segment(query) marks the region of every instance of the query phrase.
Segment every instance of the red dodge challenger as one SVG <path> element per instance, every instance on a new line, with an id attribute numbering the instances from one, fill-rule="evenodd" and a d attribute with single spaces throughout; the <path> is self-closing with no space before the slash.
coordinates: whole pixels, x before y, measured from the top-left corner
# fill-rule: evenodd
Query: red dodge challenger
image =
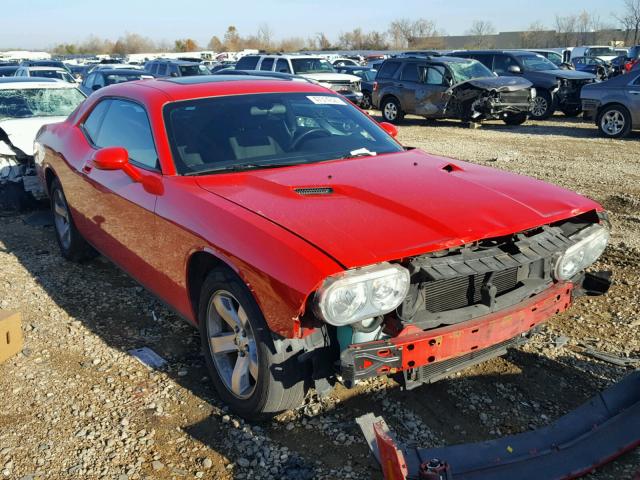
<path id="1" fill-rule="evenodd" d="M 101 89 L 86 100 L 65 122 L 44 127 L 36 139 L 36 162 L 53 208 L 57 238 L 63 257 L 80 261 L 100 251 L 200 330 L 205 358 L 219 396 L 241 415 L 254 418 L 297 407 L 310 386 L 325 390 L 338 379 L 348 386 L 371 376 L 393 375 L 408 388 L 440 378 L 469 365 L 498 355 L 525 340 L 533 329 L 554 314 L 566 310 L 576 295 L 604 293 L 610 284 L 607 272 L 584 273 L 605 249 L 609 238 L 608 222 L 600 205 L 575 193 L 533 179 L 405 148 L 394 140 L 395 128 L 375 121 L 335 93 L 311 83 L 261 78 L 200 76 L 126 83 Z"/>

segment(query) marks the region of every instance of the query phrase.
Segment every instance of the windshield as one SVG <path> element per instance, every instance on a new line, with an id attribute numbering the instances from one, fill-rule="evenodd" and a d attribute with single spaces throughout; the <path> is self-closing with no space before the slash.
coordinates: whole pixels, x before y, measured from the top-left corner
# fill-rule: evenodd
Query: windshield
<path id="1" fill-rule="evenodd" d="M 472 79 L 479 78 L 494 77 L 493 73 L 481 63 L 475 60 L 471 60 L 463 62 L 452 62 L 448 65 L 452 71 L 456 83 L 464 82 Z"/>
<path id="2" fill-rule="evenodd" d="M 373 70 L 356 70 L 349 72 L 344 72 L 346 73 L 353 74 L 359 77 L 363 80 L 368 82 L 372 82 L 375 80 L 376 74 L 377 72 Z"/>
<path id="3" fill-rule="evenodd" d="M 0 89 L 0 118 L 22 118 L 46 116 L 67 116 L 74 111 L 77 106 L 86 98 L 77 88 L 30 88 L 28 89 Z"/>
<path id="4" fill-rule="evenodd" d="M 547 59 L 540 55 L 522 55 L 517 57 L 524 67 L 525 71 L 536 71 L 557 70 L 558 68 L 555 64 Z"/>
<path id="5" fill-rule="evenodd" d="M 177 171 L 182 174 L 203 174 L 235 169 L 252 168 L 267 168 L 276 166 L 317 162 L 345 157 L 399 152 L 404 150 L 373 121 L 355 107 L 336 95 L 293 93 L 271 93 L 217 97 L 168 104 L 163 112 Z"/>
<path id="6" fill-rule="evenodd" d="M 548 54 L 547 59 L 553 63 L 555 65 L 559 67 L 560 66 L 564 63 L 563 60 L 563 56 L 558 53 L 552 52 L 548 52 Z"/>
<path id="7" fill-rule="evenodd" d="M 180 65 L 179 68 L 182 76 L 186 76 L 207 75 L 211 73 L 205 66 L 201 65 Z"/>
<path id="8" fill-rule="evenodd" d="M 596 48 L 589 48 L 588 51 L 588 56 L 616 56 L 616 54 L 612 47 L 598 47 Z"/>
<path id="9" fill-rule="evenodd" d="M 131 81 L 138 80 L 142 79 L 142 74 L 111 74 L 105 76 L 105 84 L 108 85 L 116 84 Z"/>
<path id="10" fill-rule="evenodd" d="M 45 78 L 49 78 L 63 80 L 68 82 L 72 82 L 74 81 L 71 75 L 64 71 L 58 70 L 32 70 L 30 73 L 31 77 Z"/>
<path id="11" fill-rule="evenodd" d="M 322 73 L 331 73 L 335 72 L 334 68 L 327 60 L 320 58 L 301 58 L 299 59 L 292 59 L 291 61 L 293 68 L 295 74 Z"/>

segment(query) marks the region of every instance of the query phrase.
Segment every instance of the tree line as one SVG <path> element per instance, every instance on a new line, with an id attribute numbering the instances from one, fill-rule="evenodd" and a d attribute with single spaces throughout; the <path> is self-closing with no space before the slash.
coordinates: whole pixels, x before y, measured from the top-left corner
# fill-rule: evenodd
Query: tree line
<path id="1" fill-rule="evenodd" d="M 214 35 L 205 46 L 190 38 L 177 39 L 173 42 L 157 41 L 135 33 L 127 33 L 114 41 L 93 36 L 82 42 L 58 44 L 52 49 L 52 53 L 61 55 L 78 54 L 107 54 L 124 55 L 137 53 L 170 52 L 189 52 L 203 50 L 219 52 L 252 49 L 271 51 L 334 50 L 400 50 L 409 48 L 434 49 L 445 48 L 446 32 L 438 27 L 435 21 L 425 18 L 412 19 L 402 18 L 391 21 L 386 30 L 382 31 L 373 30 L 367 31 L 359 27 L 341 34 L 331 41 L 324 32 L 318 32 L 308 37 L 290 37 L 278 39 L 269 24 L 261 24 L 255 33 L 243 36 L 235 26 L 230 25 L 221 37 Z M 599 16 L 585 11 L 569 16 L 556 16 L 554 25 L 550 27 L 535 21 L 524 31 L 520 33 L 522 48 L 547 48 L 552 41 L 557 46 L 575 46 L 588 43 L 588 39 L 598 44 L 598 33 L 618 28 L 622 31 L 623 38 L 618 39 L 628 45 L 640 44 L 640 0 L 624 0 L 622 11 L 611 15 L 611 19 L 607 22 Z M 465 33 L 469 38 L 468 48 L 491 48 L 496 29 L 490 21 L 476 20 Z"/>

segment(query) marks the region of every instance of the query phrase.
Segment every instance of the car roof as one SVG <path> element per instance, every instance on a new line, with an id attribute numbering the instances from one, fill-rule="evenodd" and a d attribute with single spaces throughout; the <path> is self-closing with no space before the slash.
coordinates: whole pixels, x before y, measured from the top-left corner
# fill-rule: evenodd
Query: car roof
<path id="1" fill-rule="evenodd" d="M 471 59 L 449 56 L 433 56 L 411 55 L 402 55 L 404 56 L 395 57 L 387 59 L 384 61 L 415 61 L 426 60 L 434 62 L 453 63 L 462 63 L 467 62 Z"/>
<path id="2" fill-rule="evenodd" d="M 120 75 L 124 74 L 139 75 L 151 75 L 151 74 L 141 69 L 134 69 L 116 68 L 111 69 L 98 69 L 91 73 L 98 73 L 107 75 L 112 74 L 116 74 Z"/>
<path id="3" fill-rule="evenodd" d="M 104 96 L 122 96 L 149 103 L 186 100 L 211 97 L 260 93 L 285 93 L 336 94 L 321 86 L 308 82 L 296 82 L 272 78 L 223 75 L 202 75 L 204 76 L 174 77 L 120 83 L 100 89 L 93 94 L 91 98 L 100 98 Z"/>
<path id="4" fill-rule="evenodd" d="M 535 52 L 528 50 L 503 49 L 490 49 L 488 50 L 462 50 L 456 51 L 453 53 L 465 54 L 463 53 L 480 54 L 485 54 L 506 53 L 516 55 L 518 56 L 535 55 Z"/>
<path id="5" fill-rule="evenodd" d="M 0 89 L 19 89 L 42 88 L 52 88 L 56 89 L 63 88 L 77 88 L 74 83 L 65 82 L 57 79 L 53 79 L 36 77 L 2 77 L 0 80 Z"/>
<path id="6" fill-rule="evenodd" d="M 52 66 L 23 66 L 22 68 L 28 69 L 30 71 L 58 71 L 68 73 L 66 69 L 60 67 Z"/>
<path id="7" fill-rule="evenodd" d="M 156 62 L 162 62 L 178 64 L 187 65 L 199 65 L 199 62 L 190 61 L 174 59 L 170 59 L 158 58 L 160 59 L 153 60 L 149 63 Z"/>

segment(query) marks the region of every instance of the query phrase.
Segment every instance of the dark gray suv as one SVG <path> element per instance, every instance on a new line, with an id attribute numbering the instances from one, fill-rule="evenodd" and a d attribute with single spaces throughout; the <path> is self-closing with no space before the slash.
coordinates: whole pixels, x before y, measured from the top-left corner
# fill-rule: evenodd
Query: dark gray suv
<path id="1" fill-rule="evenodd" d="M 483 120 L 499 119 L 510 125 L 518 125 L 524 123 L 527 119 L 535 92 L 530 81 L 521 78 L 507 77 L 498 77 L 479 62 L 473 60 L 441 56 L 416 57 L 408 56 L 388 59 L 382 65 L 378 71 L 373 91 L 373 105 L 382 111 L 383 116 L 386 121 L 395 123 L 401 120 L 405 114 L 414 114 L 430 119 L 454 118 L 467 122 L 479 123 Z"/>

